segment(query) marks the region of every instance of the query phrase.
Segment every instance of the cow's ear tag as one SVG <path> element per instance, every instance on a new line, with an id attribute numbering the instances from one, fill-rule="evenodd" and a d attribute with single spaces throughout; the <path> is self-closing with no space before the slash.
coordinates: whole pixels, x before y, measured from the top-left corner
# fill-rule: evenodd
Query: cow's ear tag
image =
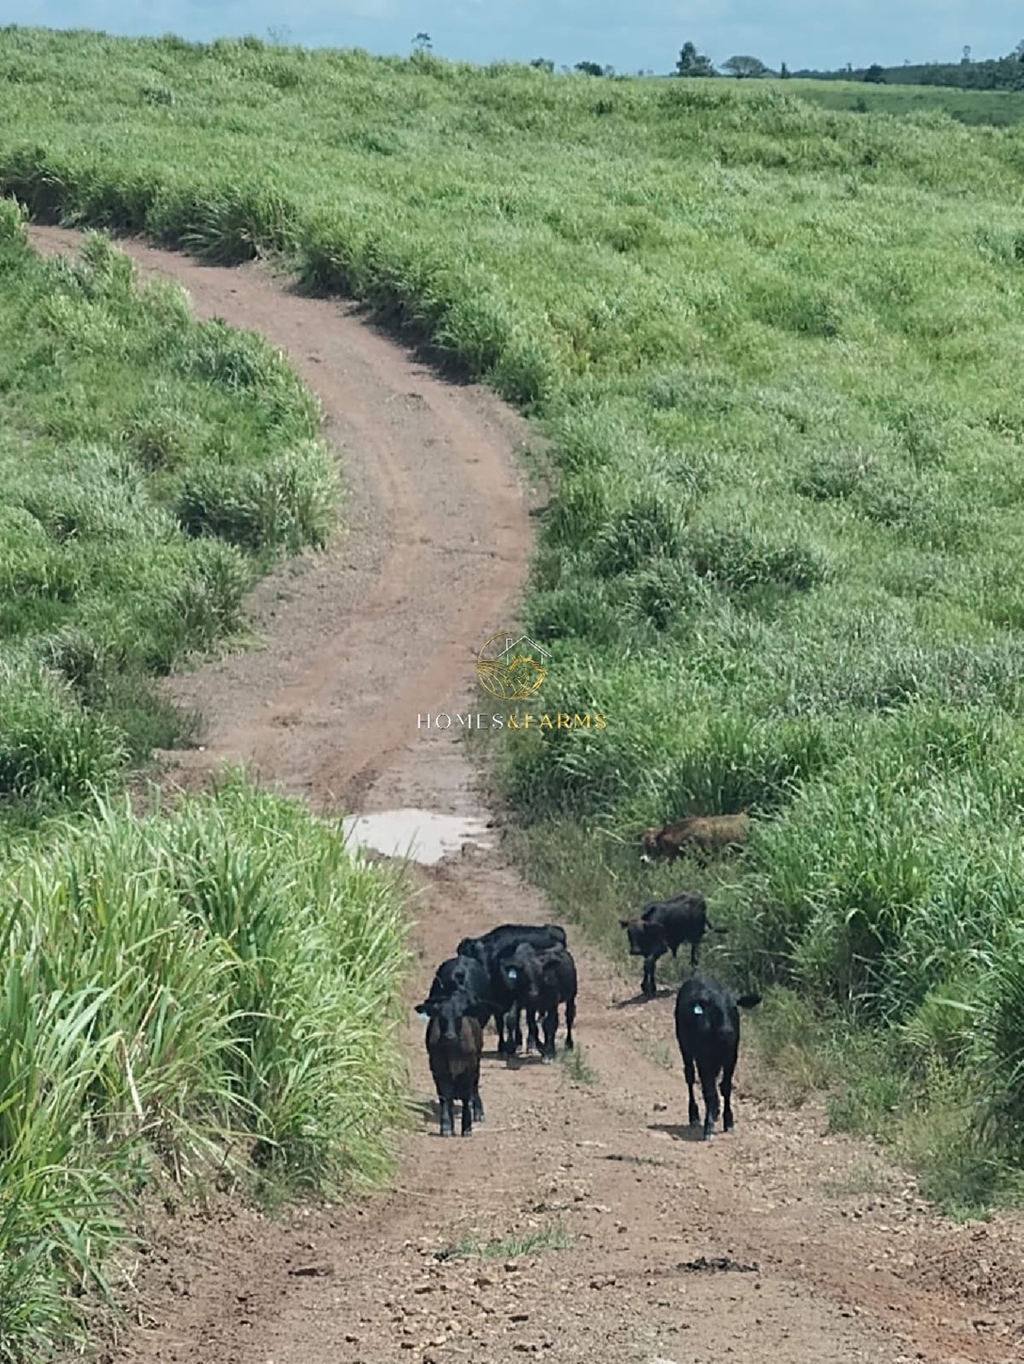
<path id="1" fill-rule="evenodd" d="M 697 1003 L 692 1006 L 692 1013 L 695 1015 L 703 1015 L 704 1011 L 702 1004 Z"/>
<path id="2" fill-rule="evenodd" d="M 417 1010 L 416 1012 L 418 1017 L 424 1021 L 430 1021 L 430 1015 L 426 1011 L 422 1010 Z"/>
<path id="3" fill-rule="evenodd" d="M 518 970 L 513 967 L 507 969 L 508 978 L 515 981 L 518 977 Z"/>

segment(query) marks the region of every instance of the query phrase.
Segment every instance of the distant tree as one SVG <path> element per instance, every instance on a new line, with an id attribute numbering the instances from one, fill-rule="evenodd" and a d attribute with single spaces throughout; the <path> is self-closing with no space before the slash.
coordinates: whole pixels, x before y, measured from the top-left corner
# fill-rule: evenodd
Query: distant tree
<path id="1" fill-rule="evenodd" d="M 582 61 L 575 64 L 575 70 L 584 74 L 596 77 L 602 77 L 609 73 L 609 69 L 596 62 Z"/>
<path id="2" fill-rule="evenodd" d="M 552 60 L 540 58 L 531 60 L 530 65 L 535 68 L 542 70 L 550 74 L 554 72 L 555 64 Z"/>
<path id="3" fill-rule="evenodd" d="M 749 78 L 758 78 L 763 76 L 769 71 L 765 63 L 756 57 L 738 55 L 730 58 L 723 64 L 723 69 L 738 79 Z"/>
<path id="4" fill-rule="evenodd" d="M 971 58 L 971 52 L 972 50 L 970 45 L 963 45 L 961 62 L 964 66 L 970 64 Z"/>
<path id="5" fill-rule="evenodd" d="M 790 74 L 791 74 L 785 61 L 783 61 L 780 66 L 779 75 L 782 79 L 790 78 Z"/>
<path id="6" fill-rule="evenodd" d="M 418 52 L 428 52 L 432 50 L 432 41 L 429 34 L 421 31 L 416 34 L 412 43 L 413 48 Z"/>
<path id="7" fill-rule="evenodd" d="M 708 56 L 698 53 L 694 43 L 689 41 L 683 45 L 673 74 L 680 77 L 711 77 L 715 75 L 714 68 Z"/>
<path id="8" fill-rule="evenodd" d="M 879 63 L 874 63 L 866 69 L 864 76 L 865 81 L 871 83 L 885 83 L 885 73 L 883 68 Z"/>

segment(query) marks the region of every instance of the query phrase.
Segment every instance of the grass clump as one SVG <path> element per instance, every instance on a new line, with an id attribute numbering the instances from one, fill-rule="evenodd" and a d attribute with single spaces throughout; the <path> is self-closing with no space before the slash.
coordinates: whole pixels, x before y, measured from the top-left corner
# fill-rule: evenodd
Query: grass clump
<path id="1" fill-rule="evenodd" d="M 107 1291 L 113 1252 L 129 1239 L 130 1209 L 171 1178 L 195 1193 L 226 1167 L 247 1186 L 338 1194 L 380 1179 L 391 1166 L 386 1130 L 402 1112 L 403 1080 L 397 1027 L 405 932 L 397 886 L 344 852 L 341 831 L 311 816 L 300 804 L 260 793 L 235 777 L 215 795 L 188 798 L 176 812 L 135 820 L 126 808 L 100 803 L 74 827 L 9 851 L 0 863 L 0 1095 L 0 1354 L 7 1359 L 38 1359 L 50 1345 L 82 1331 L 71 1286 Z"/>
<path id="2" fill-rule="evenodd" d="M 461 1240 L 447 1252 L 441 1252 L 443 1258 L 476 1258 L 509 1260 L 551 1251 L 557 1251 L 569 1248 L 573 1243 L 573 1239 L 559 1224 L 534 1231 L 520 1233 L 504 1238 L 481 1241 L 468 1237 Z"/>
<path id="3" fill-rule="evenodd" d="M 587 1060 L 583 1049 L 576 1042 L 572 1051 L 561 1050 L 560 1057 L 566 1073 L 573 1085 L 590 1086 L 596 1083 L 598 1078 L 598 1073 Z"/>

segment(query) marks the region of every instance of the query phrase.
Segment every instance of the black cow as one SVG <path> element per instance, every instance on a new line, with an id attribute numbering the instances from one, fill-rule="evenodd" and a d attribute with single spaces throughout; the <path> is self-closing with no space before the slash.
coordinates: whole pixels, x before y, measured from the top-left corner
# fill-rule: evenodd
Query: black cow
<path id="1" fill-rule="evenodd" d="M 428 999 L 444 999 L 459 991 L 466 996 L 471 1014 L 480 1024 L 482 1028 L 486 1027 L 492 1016 L 496 1016 L 498 1007 L 494 999 L 489 972 L 477 958 L 470 956 L 457 956 L 446 960 L 438 967 L 432 982 Z"/>
<path id="2" fill-rule="evenodd" d="M 536 1042 L 536 1018 L 539 1013 L 543 1020 L 544 1042 L 540 1049 L 543 1062 L 550 1061 L 555 1055 L 555 1038 L 558 1026 L 558 1007 L 565 1003 L 566 1050 L 573 1050 L 572 1026 L 575 1019 L 575 1005 L 577 990 L 577 973 L 574 960 L 568 949 L 560 945 L 539 951 L 528 943 L 521 943 L 510 956 L 501 959 L 500 968 L 517 1014 L 520 1009 L 526 1009 L 529 1036 Z"/>
<path id="3" fill-rule="evenodd" d="M 502 924 L 481 937 L 463 939 L 456 948 L 458 955 L 473 957 L 485 967 L 490 977 L 499 1054 L 513 1055 L 523 1043 L 518 1009 L 515 1014 L 514 1029 L 510 1029 L 506 1040 L 504 1015 L 513 1003 L 500 969 L 502 959 L 512 954 L 521 943 L 526 942 L 539 949 L 568 945 L 565 931 L 561 926 L 551 924 L 543 926 L 530 925 Z M 536 1042 L 535 1032 L 528 1042 L 528 1048 Z"/>
<path id="4" fill-rule="evenodd" d="M 543 925 L 501 924 L 482 936 L 462 939 L 456 949 L 458 955 L 473 956 L 482 961 L 494 950 L 500 950 L 509 942 L 519 943 L 525 941 L 542 948 L 558 944 L 567 947 L 567 938 L 564 928 L 553 924 Z"/>
<path id="5" fill-rule="evenodd" d="M 677 996 L 675 1010 L 675 1027 L 689 1093 L 689 1121 L 692 1126 L 700 1122 L 700 1113 L 694 1094 L 695 1068 L 700 1078 L 705 1107 L 704 1140 L 711 1140 L 720 1110 L 717 1080 L 720 1074 L 724 1131 L 732 1131 L 734 1120 L 731 1105 L 732 1080 L 738 1057 L 740 1034 L 740 1008 L 754 1008 L 761 1000 L 760 994 L 746 994 L 738 998 L 711 978 L 696 975 L 683 982 Z"/>
<path id="6" fill-rule="evenodd" d="M 670 899 L 650 901 L 642 909 L 639 917 L 618 920 L 627 933 L 631 955 L 645 957 L 641 991 L 648 999 L 655 994 L 655 966 L 658 959 L 669 950 L 675 958 L 680 944 L 688 941 L 691 946 L 691 966 L 695 969 L 698 963 L 699 947 L 707 929 L 720 933 L 727 931 L 709 923 L 705 898 L 697 892 L 684 892 Z"/>
<path id="7" fill-rule="evenodd" d="M 425 1040 L 431 1073 L 436 1088 L 440 1111 L 440 1136 L 454 1136 L 454 1100 L 461 1100 L 461 1136 L 471 1136 L 473 1121 L 484 1122 L 484 1112 L 479 1093 L 480 1060 L 483 1046 L 483 1029 L 470 1011 L 471 1003 L 463 993 L 457 992 L 444 998 L 428 998 L 415 1011 L 427 1021 Z"/>

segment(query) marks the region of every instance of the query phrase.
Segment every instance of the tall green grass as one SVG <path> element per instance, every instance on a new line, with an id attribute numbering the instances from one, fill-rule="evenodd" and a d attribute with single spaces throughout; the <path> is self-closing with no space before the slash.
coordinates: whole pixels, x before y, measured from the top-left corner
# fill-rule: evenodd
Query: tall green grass
<path id="1" fill-rule="evenodd" d="M 125 807 L 101 802 L 75 825 L 7 853 L 0 871 L 0 1358 L 34 1360 L 84 1328 L 71 1289 L 106 1292 L 112 1251 L 129 1239 L 132 1209 L 171 1179 L 190 1187 L 226 1169 L 251 1187 L 254 1172 L 278 1188 L 315 1190 L 336 1196 L 377 1180 L 390 1168 L 389 1130 L 400 1117 L 405 1078 L 396 1028 L 405 951 L 398 885 L 345 853 L 339 829 L 312 817 L 301 805 L 261 793 L 234 778 L 215 795 L 190 798 L 175 812 L 136 820 Z"/>
<path id="2" fill-rule="evenodd" d="M 98 235 L 87 236 L 81 260 L 42 261 L 28 247 L 18 206 L 10 199 L 0 202 L 0 661 L 0 807 L 48 809 L 82 799 L 87 785 L 107 784 L 125 763 L 187 736 L 187 720 L 159 700 L 148 681 L 240 629 L 242 596 L 275 555 L 323 543 L 334 515 L 334 469 L 318 438 L 318 406 L 291 370 L 262 338 L 195 320 L 183 291 L 159 281 L 138 287 L 130 260 Z"/>
<path id="3" fill-rule="evenodd" d="M 1015 873 L 1024 583 L 1021 528 L 1022 360 L 1024 129 L 964 126 L 936 107 L 894 115 L 824 110 L 777 84 L 673 81 L 594 83 L 506 65 L 477 69 L 431 59 L 375 60 L 363 53 L 269 48 L 255 39 L 199 45 L 10 29 L 0 36 L 0 183 L 40 217 L 131 229 L 226 261 L 280 251 L 308 286 L 352 292 L 411 333 L 426 336 L 545 424 L 555 496 L 542 521 L 525 625 L 551 652 L 545 709 L 606 714 L 608 729 L 511 733 L 500 752 L 500 780 L 525 821 L 590 857 L 589 828 L 630 840 L 642 825 L 689 812 L 751 808 L 758 831 L 715 899 L 736 930 L 722 968 L 796 989 L 821 1012 L 920 1039 L 904 1073 L 918 1103 L 1009 1111 L 1024 1031 L 1014 973 L 1021 914 L 1007 889 Z M 971 1050 L 950 1047 L 940 1017 L 968 1021 Z M 605 879 L 621 873 L 611 836 L 599 848 Z M 1024 1160 L 1007 1121 L 998 1160 Z"/>

